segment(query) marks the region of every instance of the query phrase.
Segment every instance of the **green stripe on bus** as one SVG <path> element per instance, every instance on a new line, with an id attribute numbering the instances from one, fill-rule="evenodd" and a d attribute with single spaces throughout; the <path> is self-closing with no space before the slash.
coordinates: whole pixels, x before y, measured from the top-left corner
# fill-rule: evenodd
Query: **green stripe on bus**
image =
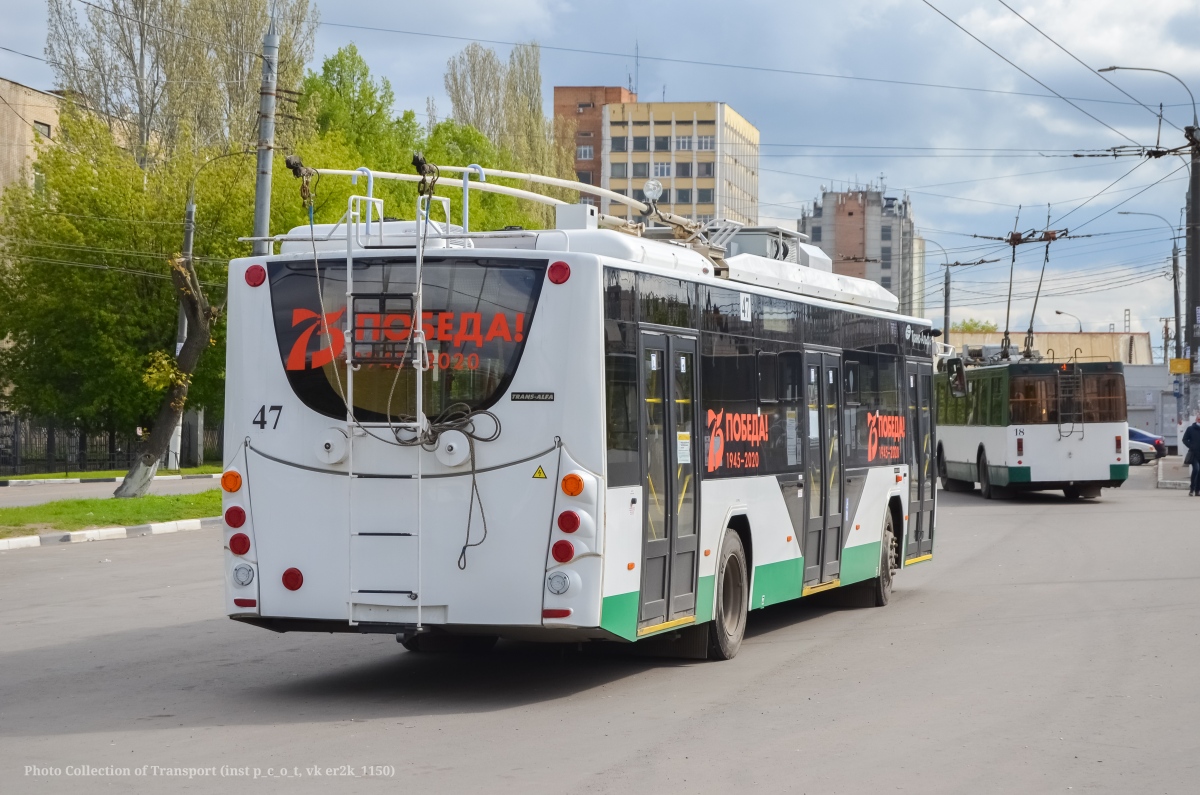
<path id="1" fill-rule="evenodd" d="M 878 541 L 855 546 L 848 547 L 843 550 L 839 578 L 844 585 L 877 577 L 880 558 L 880 546 Z"/>
<path id="2" fill-rule="evenodd" d="M 702 623 L 712 620 L 713 615 L 715 592 L 715 575 L 699 577 L 696 598 L 696 623 Z"/>
<path id="3" fill-rule="evenodd" d="M 1031 483 L 1031 471 L 1030 467 L 1024 466 L 1008 467 L 1008 483 Z"/>
<path id="4" fill-rule="evenodd" d="M 786 601 L 800 597 L 803 589 L 803 558 L 797 558 L 786 560 L 755 567 L 753 589 L 750 605 L 751 609 L 756 609 Z"/>
<path id="5" fill-rule="evenodd" d="M 637 636 L 637 622 L 640 591 L 635 591 L 617 595 L 604 597 L 602 603 L 601 627 L 606 630 L 618 636 L 628 640 L 635 640 Z"/>
<path id="6" fill-rule="evenodd" d="M 1110 464 L 1110 479 L 1123 481 L 1128 479 L 1129 475 L 1129 466 L 1126 464 Z"/>

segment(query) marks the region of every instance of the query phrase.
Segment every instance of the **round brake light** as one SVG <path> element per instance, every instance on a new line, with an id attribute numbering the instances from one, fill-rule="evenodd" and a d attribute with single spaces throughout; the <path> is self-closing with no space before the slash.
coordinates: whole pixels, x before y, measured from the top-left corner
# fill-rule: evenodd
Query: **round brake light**
<path id="1" fill-rule="evenodd" d="M 579 514 L 572 510 L 568 510 L 561 513 L 558 517 L 557 522 L 559 529 L 565 533 L 574 533 L 579 529 L 581 522 Z"/>
<path id="2" fill-rule="evenodd" d="M 227 525 L 233 528 L 239 528 L 244 525 L 246 518 L 245 510 L 239 506 L 231 506 L 225 513 L 225 521 Z"/>
<path id="3" fill-rule="evenodd" d="M 549 280 L 554 284 L 563 284 L 570 278 L 570 267 L 566 262 L 560 261 L 556 261 L 549 266 L 548 273 Z"/>
<path id="4" fill-rule="evenodd" d="M 256 287 L 260 286 L 265 282 L 266 276 L 266 272 L 264 266 L 257 264 L 249 266 L 245 273 L 245 279 L 248 285 L 252 287 Z"/>
<path id="5" fill-rule="evenodd" d="M 572 542 L 565 540 L 561 540 L 554 543 L 552 547 L 552 556 L 558 563 L 566 563 L 573 559 L 574 555 L 574 548 Z"/>
<path id="6" fill-rule="evenodd" d="M 229 548 L 231 552 L 237 555 L 244 555 L 250 550 L 250 539 L 245 533 L 236 533 L 229 538 Z"/>
<path id="7" fill-rule="evenodd" d="M 286 570 L 282 576 L 282 582 L 285 588 L 291 591 L 297 591 L 303 584 L 303 576 L 301 571 L 297 568 L 292 567 Z"/>
<path id="8" fill-rule="evenodd" d="M 574 473 L 570 473 L 563 478 L 561 482 L 562 491 L 567 495 L 572 497 L 580 495 L 584 489 L 584 482 L 581 476 Z"/>

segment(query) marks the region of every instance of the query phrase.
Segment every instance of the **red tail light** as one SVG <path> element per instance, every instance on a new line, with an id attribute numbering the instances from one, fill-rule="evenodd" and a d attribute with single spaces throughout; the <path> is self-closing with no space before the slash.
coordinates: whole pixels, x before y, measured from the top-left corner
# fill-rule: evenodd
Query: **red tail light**
<path id="1" fill-rule="evenodd" d="M 238 598 L 233 600 L 236 607 L 256 607 L 256 599 Z"/>
<path id="2" fill-rule="evenodd" d="M 303 584 L 303 577 L 302 572 L 298 569 L 293 567 L 286 570 L 282 576 L 282 580 L 284 587 L 291 591 L 297 591 Z"/>
<path id="3" fill-rule="evenodd" d="M 262 285 L 266 279 L 266 270 L 262 265 L 254 264 L 249 267 L 245 273 L 245 281 L 252 287 L 257 287 Z"/>
<path id="4" fill-rule="evenodd" d="M 228 526 L 232 528 L 239 528 L 244 525 L 246 518 L 246 514 L 243 508 L 239 506 L 231 506 L 225 513 L 225 521 Z"/>
<path id="5" fill-rule="evenodd" d="M 1115 452 L 1118 454 L 1122 452 L 1122 444 L 1123 436 L 1115 436 Z"/>
<path id="6" fill-rule="evenodd" d="M 572 613 L 572 609 L 568 608 L 547 608 L 542 611 L 543 618 L 564 618 L 569 617 Z"/>
<path id="7" fill-rule="evenodd" d="M 579 514 L 572 510 L 566 510 L 558 516 L 557 522 L 559 529 L 565 533 L 574 533 L 579 529 L 581 522 Z"/>
<path id="8" fill-rule="evenodd" d="M 561 540 L 554 543 L 552 547 L 552 556 L 558 563 L 566 563 L 573 559 L 574 555 L 574 548 L 572 542 L 565 540 Z"/>
<path id="9" fill-rule="evenodd" d="M 1018 438 L 1016 442 L 1017 456 L 1023 456 L 1024 454 L 1023 438 Z"/>
<path id="10" fill-rule="evenodd" d="M 566 282 L 570 276 L 570 267 L 566 262 L 560 261 L 556 261 L 549 266 L 548 273 L 549 280 L 554 284 L 561 284 Z"/>
<path id="11" fill-rule="evenodd" d="M 237 533 L 229 538 L 229 548 L 232 553 L 238 555 L 244 555 L 250 550 L 250 539 L 245 533 Z"/>

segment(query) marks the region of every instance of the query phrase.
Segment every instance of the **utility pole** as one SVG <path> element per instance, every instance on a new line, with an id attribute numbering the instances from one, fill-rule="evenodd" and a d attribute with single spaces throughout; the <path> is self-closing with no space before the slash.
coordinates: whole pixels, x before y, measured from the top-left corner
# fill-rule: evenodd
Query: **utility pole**
<path id="1" fill-rule="evenodd" d="M 190 262 L 192 257 L 194 234 L 195 208 L 193 195 L 189 194 L 185 210 L 183 245 L 182 255 Z M 172 434 L 168 449 L 166 464 L 167 469 L 182 469 L 181 452 L 183 416 L 182 412 Z M 176 353 L 176 358 L 178 358 L 186 340 L 188 327 L 187 319 L 182 300 L 178 307 Z"/>
<path id="2" fill-rule="evenodd" d="M 260 93 L 259 132 L 257 147 L 257 168 L 253 230 L 253 254 L 264 255 L 270 253 L 269 230 L 271 195 L 272 165 L 274 149 L 275 117 L 277 89 L 279 36 L 276 31 L 275 19 L 272 15 L 268 30 L 263 40 L 263 69 Z"/>
<path id="3" fill-rule="evenodd" d="M 1163 324 L 1163 328 L 1162 332 L 1163 336 L 1163 359 L 1164 365 L 1168 360 L 1168 353 L 1169 343 L 1172 336 L 1170 324 L 1171 318 L 1163 317 L 1158 318 Z M 1178 345 L 1178 340 L 1175 341 Z"/>

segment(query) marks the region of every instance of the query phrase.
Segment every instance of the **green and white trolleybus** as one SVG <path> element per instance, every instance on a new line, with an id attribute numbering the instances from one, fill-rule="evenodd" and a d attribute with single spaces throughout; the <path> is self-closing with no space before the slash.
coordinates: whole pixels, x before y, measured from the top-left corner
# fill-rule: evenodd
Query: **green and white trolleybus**
<path id="1" fill-rule="evenodd" d="M 504 637 L 550 641 L 616 640 L 633 642 L 666 633 L 699 653 L 730 659 L 739 647 L 749 610 L 857 583 L 886 605 L 897 571 L 932 556 L 935 512 L 932 403 L 935 346 L 927 320 L 898 315 L 896 298 L 873 282 L 833 274 L 828 257 L 794 233 L 716 222 L 705 227 L 609 191 L 550 178 L 487 172 L 571 187 L 625 203 L 665 224 L 657 230 L 492 182 L 471 182 L 469 189 L 505 192 L 557 205 L 557 229 L 475 232 L 430 218 L 440 199 L 422 196 L 415 221 L 384 221 L 380 200 L 356 195 L 340 223 L 300 227 L 273 240 L 272 254 L 235 260 L 230 265 L 224 501 L 227 614 L 237 620 L 277 631 L 393 633 L 411 650 Z M 733 238 L 741 249 L 774 253 L 723 255 Z M 374 173 L 372 179 L 415 179 L 412 175 Z M 326 180 L 353 173 L 320 170 Z"/>

